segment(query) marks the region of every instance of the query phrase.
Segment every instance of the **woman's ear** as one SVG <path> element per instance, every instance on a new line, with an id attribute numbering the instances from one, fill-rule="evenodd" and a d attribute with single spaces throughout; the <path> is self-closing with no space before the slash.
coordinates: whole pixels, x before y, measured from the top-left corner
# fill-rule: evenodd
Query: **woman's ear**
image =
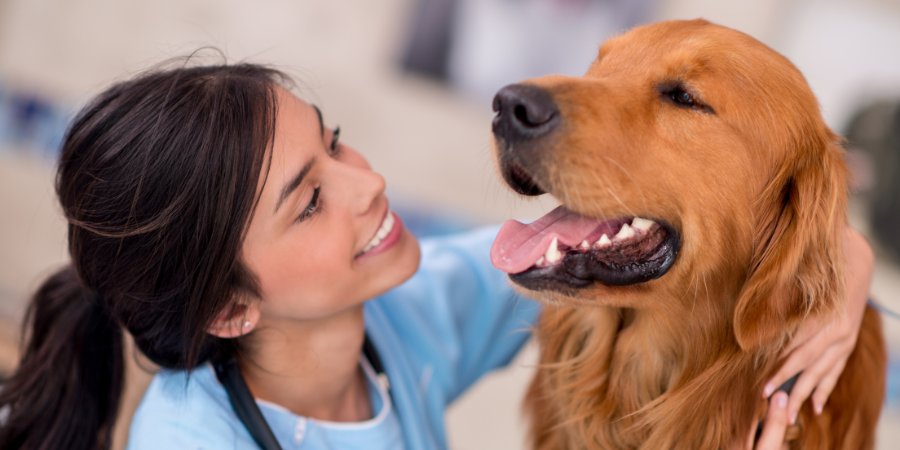
<path id="1" fill-rule="evenodd" d="M 743 350 L 753 350 L 781 336 L 808 315 L 831 311 L 844 297 L 843 275 L 842 238 L 846 222 L 847 180 L 842 148 L 832 141 L 838 138 L 829 132 L 829 139 L 824 138 L 813 148 L 800 149 L 790 157 L 796 159 L 787 164 L 769 185 L 758 209 L 762 214 L 758 219 L 754 238 L 755 246 L 747 278 L 739 295 L 734 314 L 734 331 L 738 343 Z"/>
<path id="2" fill-rule="evenodd" d="M 254 301 L 238 302 L 233 304 L 221 311 L 207 328 L 207 333 L 220 338 L 236 338 L 247 334 L 253 330 L 258 325 L 260 317 L 259 303 Z"/>

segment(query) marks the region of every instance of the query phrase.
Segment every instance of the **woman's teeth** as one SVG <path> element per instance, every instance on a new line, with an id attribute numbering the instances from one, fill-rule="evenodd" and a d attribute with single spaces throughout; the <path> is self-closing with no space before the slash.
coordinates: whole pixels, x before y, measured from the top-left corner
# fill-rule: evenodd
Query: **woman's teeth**
<path id="1" fill-rule="evenodd" d="M 366 245 L 362 251 L 363 254 L 373 249 L 380 244 L 385 237 L 391 232 L 395 223 L 393 214 L 389 210 L 382 224 L 375 234 L 371 241 Z"/>

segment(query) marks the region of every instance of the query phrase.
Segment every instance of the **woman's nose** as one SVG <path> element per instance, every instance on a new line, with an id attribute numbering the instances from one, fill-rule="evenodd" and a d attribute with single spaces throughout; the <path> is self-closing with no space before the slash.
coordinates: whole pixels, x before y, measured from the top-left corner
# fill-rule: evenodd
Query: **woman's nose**
<path id="1" fill-rule="evenodd" d="M 386 184 L 384 177 L 380 174 L 369 169 L 360 169 L 358 177 L 357 192 L 355 196 L 355 209 L 358 214 L 363 214 L 368 213 L 371 209 L 379 204 L 378 200 L 384 195 Z"/>
<path id="2" fill-rule="evenodd" d="M 385 193 L 386 185 L 384 177 L 373 170 L 367 160 L 355 150 L 348 148 L 344 150 L 350 154 L 345 155 L 344 163 L 347 191 L 349 201 L 354 213 L 359 214 L 365 214 L 378 205 L 378 200 Z"/>

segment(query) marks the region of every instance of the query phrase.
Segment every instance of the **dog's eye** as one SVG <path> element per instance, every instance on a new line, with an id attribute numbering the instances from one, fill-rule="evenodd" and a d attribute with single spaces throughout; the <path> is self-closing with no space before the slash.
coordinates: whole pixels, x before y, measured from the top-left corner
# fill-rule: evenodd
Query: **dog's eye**
<path id="1" fill-rule="evenodd" d="M 688 107 L 692 107 L 696 106 L 694 96 L 680 88 L 676 87 L 672 91 L 668 93 L 669 98 L 675 103 L 679 105 Z"/>
<path id="2" fill-rule="evenodd" d="M 679 107 L 689 109 L 694 109 L 713 114 L 715 113 L 713 109 L 698 99 L 694 94 L 690 92 L 679 82 L 669 82 L 663 84 L 658 87 L 661 97 L 665 100 L 670 102 Z"/>

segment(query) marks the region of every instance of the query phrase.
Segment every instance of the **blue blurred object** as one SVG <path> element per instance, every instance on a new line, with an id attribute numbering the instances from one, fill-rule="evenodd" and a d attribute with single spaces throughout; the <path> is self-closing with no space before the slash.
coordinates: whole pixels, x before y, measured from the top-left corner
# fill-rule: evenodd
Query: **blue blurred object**
<path id="1" fill-rule="evenodd" d="M 52 161 L 56 159 L 70 116 L 65 108 L 55 102 L 33 92 L 16 89 L 0 79 L 0 148 L 5 150 L 10 148 L 21 149 L 35 154 L 41 157 Z"/>
<path id="2" fill-rule="evenodd" d="M 0 80 L 0 151 L 6 150 L 6 142 L 10 133 L 11 122 L 8 103 L 8 92 L 2 80 Z"/>
<path id="3" fill-rule="evenodd" d="M 54 108 L 47 110 L 46 115 L 34 124 L 32 140 L 36 151 L 40 152 L 42 156 L 51 161 L 55 162 L 60 151 L 63 138 L 68 126 L 70 116 L 62 112 L 61 108 Z"/>
<path id="4" fill-rule="evenodd" d="M 12 125 L 11 132 L 11 139 L 18 144 L 28 146 L 33 139 L 36 125 L 49 114 L 49 106 L 43 101 L 35 96 L 25 92 L 13 92 L 9 101 Z"/>

